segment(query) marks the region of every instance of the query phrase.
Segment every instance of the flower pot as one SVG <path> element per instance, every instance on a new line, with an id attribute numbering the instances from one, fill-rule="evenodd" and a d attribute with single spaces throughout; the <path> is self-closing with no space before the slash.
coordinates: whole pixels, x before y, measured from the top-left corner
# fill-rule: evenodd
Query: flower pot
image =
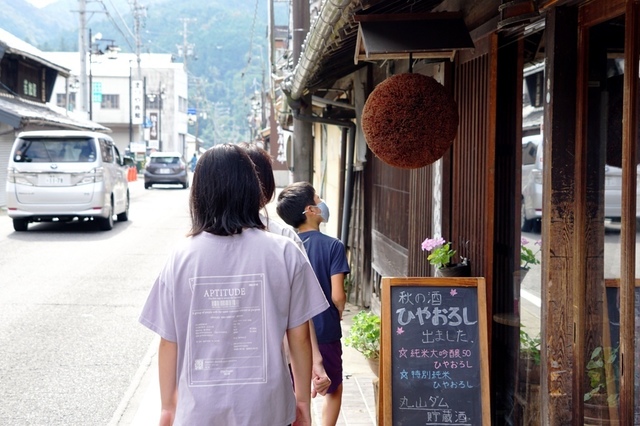
<path id="1" fill-rule="evenodd" d="M 461 263 L 449 267 L 441 268 L 436 270 L 436 277 L 470 277 L 471 272 L 470 269 L 470 265 Z"/>
<path id="2" fill-rule="evenodd" d="M 376 377 L 379 377 L 379 358 L 374 359 L 368 358 L 367 357 L 367 361 L 369 365 L 369 366 Z"/>
<path id="3" fill-rule="evenodd" d="M 618 417 L 618 406 L 609 406 L 605 396 L 598 395 L 590 401 L 584 403 L 584 426 L 606 425 L 617 426 L 620 424 Z"/>
<path id="4" fill-rule="evenodd" d="M 519 362 L 518 373 L 518 378 L 520 386 L 524 389 L 528 385 L 540 385 L 540 372 L 541 366 L 535 363 L 533 359 L 527 356 L 525 356 L 520 358 Z"/>

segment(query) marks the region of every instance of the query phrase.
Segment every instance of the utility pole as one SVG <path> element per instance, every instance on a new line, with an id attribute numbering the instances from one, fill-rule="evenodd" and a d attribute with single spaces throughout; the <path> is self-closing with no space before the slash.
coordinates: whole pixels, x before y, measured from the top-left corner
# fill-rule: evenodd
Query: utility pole
<path id="1" fill-rule="evenodd" d="M 183 58 L 183 62 L 185 71 L 187 71 L 188 66 L 187 65 L 188 57 L 194 56 L 193 44 L 188 43 L 188 24 L 191 22 L 196 22 L 196 18 L 181 18 L 183 25 L 183 29 L 182 33 L 183 37 L 183 42 L 182 46 L 178 45 L 178 49 L 179 55 Z"/>
<path id="2" fill-rule="evenodd" d="M 142 79 L 141 70 L 141 55 L 142 41 L 140 33 L 141 23 L 141 18 L 146 16 L 146 7 L 138 4 L 138 0 L 131 0 L 132 9 L 134 20 L 134 27 L 135 41 L 136 45 L 135 48 L 135 52 L 137 64 L 137 79 L 140 80 Z"/>
<path id="3" fill-rule="evenodd" d="M 78 47 L 80 58 L 80 70 L 79 74 L 81 99 L 80 106 L 80 111 L 88 115 L 89 113 L 89 93 L 87 71 L 87 48 L 88 44 L 86 39 L 87 35 L 86 22 L 86 0 L 79 0 L 79 32 Z"/>
<path id="4" fill-rule="evenodd" d="M 196 111 L 195 134 L 195 150 L 199 157 L 200 151 L 199 152 L 200 147 L 198 138 L 199 136 L 199 122 L 200 118 L 206 119 L 207 117 L 206 113 L 201 111 L 202 100 L 204 99 L 204 78 L 197 78 L 196 81 L 197 85 L 196 92 Z"/>
<path id="5" fill-rule="evenodd" d="M 307 181 L 313 183 L 313 145 L 312 124 L 311 122 L 294 119 L 293 140 L 293 165 L 289 165 L 289 167 L 293 166 L 293 177 L 294 181 Z M 310 27 L 310 9 L 309 0 L 293 0 L 292 9 L 293 37 L 293 44 L 292 49 L 296 65 L 299 63 L 303 44 Z M 311 96 L 307 95 L 300 98 L 299 114 L 309 116 L 312 114 Z"/>
<path id="6" fill-rule="evenodd" d="M 142 126 L 146 119 L 146 112 L 145 108 L 147 97 L 145 90 L 146 88 L 143 78 L 141 68 L 141 52 L 142 48 L 141 25 L 142 18 L 146 17 L 146 7 L 139 4 L 137 0 L 129 0 L 134 20 L 135 52 L 137 69 L 135 82 L 136 88 L 136 103 L 139 108 L 142 108 L 142 118 L 136 118 L 135 123 L 137 134 L 137 139 L 140 143 L 144 143 L 144 131 Z M 131 86 L 133 83 L 132 73 L 130 68 L 130 118 L 133 113 L 132 111 L 133 103 L 132 99 L 133 93 Z M 130 142 L 133 142 L 133 119 L 129 118 L 131 123 L 130 138 Z M 142 93 L 139 92 L 142 85 Z"/>

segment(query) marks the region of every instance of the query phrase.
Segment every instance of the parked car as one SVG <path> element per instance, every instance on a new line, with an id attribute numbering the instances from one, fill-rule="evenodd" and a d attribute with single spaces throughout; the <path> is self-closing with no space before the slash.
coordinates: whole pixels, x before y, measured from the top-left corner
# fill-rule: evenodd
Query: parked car
<path id="1" fill-rule="evenodd" d="M 113 229 L 115 214 L 118 221 L 128 221 L 130 199 L 127 177 L 127 166 L 110 136 L 98 132 L 64 130 L 25 131 L 18 135 L 13 145 L 9 161 L 6 187 L 8 216 L 12 218 L 15 231 L 26 231 L 30 222 L 85 220 L 97 220 L 102 231 Z"/>
<path id="2" fill-rule="evenodd" d="M 149 160 L 146 166 L 144 174 L 144 185 L 146 190 L 155 184 L 177 184 L 182 185 L 185 189 L 189 187 L 189 178 L 185 161 L 182 158 L 181 154 L 177 152 L 155 152 L 150 154 Z"/>
<path id="3" fill-rule="evenodd" d="M 542 213 L 543 197 L 542 177 L 543 163 L 543 138 L 540 134 L 522 138 L 522 173 L 521 228 L 524 232 L 539 230 Z M 619 221 L 621 214 L 622 169 L 605 164 L 604 218 Z M 640 201 L 640 192 L 638 192 L 638 201 Z M 640 208 L 636 211 L 640 215 Z M 640 185 L 637 190 L 640 191 Z"/>

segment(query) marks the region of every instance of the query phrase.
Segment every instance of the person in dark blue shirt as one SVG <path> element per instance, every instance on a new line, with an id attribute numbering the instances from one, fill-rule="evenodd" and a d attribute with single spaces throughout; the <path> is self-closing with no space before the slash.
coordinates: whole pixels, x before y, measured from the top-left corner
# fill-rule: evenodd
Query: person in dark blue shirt
<path id="1" fill-rule="evenodd" d="M 195 152 L 193 155 L 193 156 L 190 161 L 190 169 L 192 173 L 193 171 L 194 173 L 197 162 L 197 156 Z"/>
<path id="2" fill-rule="evenodd" d="M 344 288 L 344 276 L 350 272 L 344 246 L 341 241 L 320 232 L 320 223 L 328 221 L 329 211 L 325 203 L 320 199 L 312 185 L 307 182 L 298 182 L 284 188 L 279 195 L 276 210 L 279 216 L 289 225 L 296 228 L 306 250 L 308 257 L 329 304 L 329 308 L 312 318 L 325 369 L 331 381 L 325 400 L 322 412 L 322 426 L 331 426 L 336 424 L 340 412 L 342 395 L 342 370 L 341 321 L 346 299 Z"/>

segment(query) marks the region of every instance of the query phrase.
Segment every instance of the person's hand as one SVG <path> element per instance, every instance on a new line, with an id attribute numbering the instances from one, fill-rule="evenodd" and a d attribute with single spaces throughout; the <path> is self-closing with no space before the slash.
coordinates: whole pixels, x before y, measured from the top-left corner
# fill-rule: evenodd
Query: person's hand
<path id="1" fill-rule="evenodd" d="M 173 425 L 174 417 L 174 412 L 169 410 L 163 409 L 161 412 L 159 426 L 171 426 Z"/>
<path id="2" fill-rule="evenodd" d="M 326 394 L 331 382 L 323 366 L 322 362 L 315 362 L 312 366 L 312 398 L 314 398 L 319 394 L 323 396 Z"/>
<path id="3" fill-rule="evenodd" d="M 312 397 L 315 398 L 319 394 L 325 396 L 331 384 L 331 381 L 326 375 L 322 377 L 316 376 L 312 379 Z"/>
<path id="4" fill-rule="evenodd" d="M 291 426 L 311 426 L 310 404 L 307 402 L 297 402 L 296 407 L 296 419 Z"/>

